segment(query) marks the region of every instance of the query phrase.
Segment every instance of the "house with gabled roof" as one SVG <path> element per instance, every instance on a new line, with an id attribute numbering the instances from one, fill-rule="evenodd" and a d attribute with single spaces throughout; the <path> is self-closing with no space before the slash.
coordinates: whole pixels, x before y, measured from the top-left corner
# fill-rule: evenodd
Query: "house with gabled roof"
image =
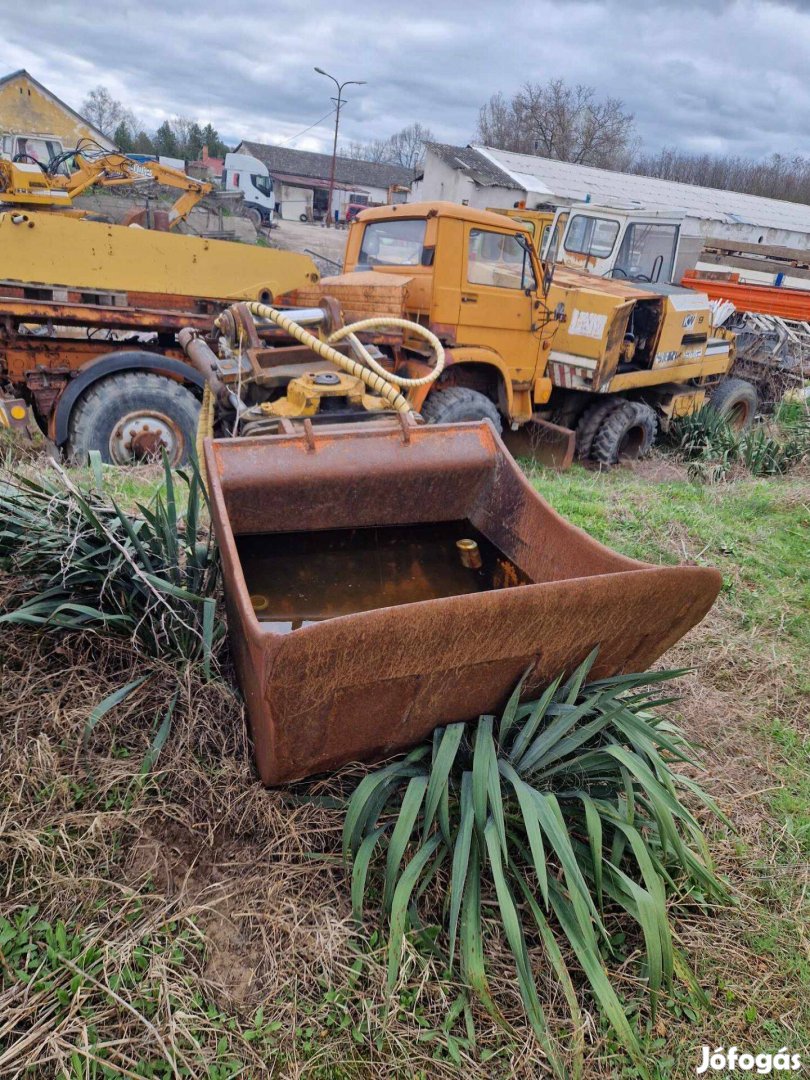
<path id="1" fill-rule="evenodd" d="M 115 144 L 89 121 L 37 80 L 25 70 L 21 69 L 0 78 L 0 138 L 3 142 L 2 150 L 11 156 L 17 152 L 27 152 L 38 157 L 48 157 L 47 144 L 49 139 L 58 141 L 66 148 L 74 148 L 82 138 L 92 140 L 108 151 L 115 149 Z M 20 144 L 20 136 L 27 137 L 25 145 Z"/>

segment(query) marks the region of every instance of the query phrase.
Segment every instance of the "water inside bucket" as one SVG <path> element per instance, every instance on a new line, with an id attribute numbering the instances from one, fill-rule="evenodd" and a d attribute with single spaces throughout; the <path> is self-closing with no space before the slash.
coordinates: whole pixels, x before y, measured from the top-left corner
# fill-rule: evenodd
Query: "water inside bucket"
<path id="1" fill-rule="evenodd" d="M 523 572 L 468 521 L 320 531 L 236 536 L 238 554 L 257 619 L 280 634 L 320 621 L 362 611 L 527 584 L 529 580 Z M 456 545 L 461 540 L 474 541 L 478 548 L 467 554 Z"/>

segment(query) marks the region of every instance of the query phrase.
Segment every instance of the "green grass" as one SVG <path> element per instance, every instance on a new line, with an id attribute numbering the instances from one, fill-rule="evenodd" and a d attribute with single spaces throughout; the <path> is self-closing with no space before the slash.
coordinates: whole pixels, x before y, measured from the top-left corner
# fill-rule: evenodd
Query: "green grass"
<path id="1" fill-rule="evenodd" d="M 708 670 L 702 668 L 699 647 L 690 658 L 688 642 L 680 655 L 700 667 L 700 680 L 720 689 L 735 707 L 728 723 L 738 725 L 743 757 L 754 771 L 765 762 L 768 776 L 761 793 L 733 803 L 746 817 L 733 847 L 744 878 L 740 944 L 773 967 L 765 1002 L 742 1005 L 743 988 L 722 976 L 724 957 L 709 950 L 703 958 L 702 980 L 715 979 L 725 1007 L 706 1030 L 720 1046 L 724 1011 L 749 1030 L 732 1029 L 727 1039 L 741 1042 L 759 1036 L 775 1049 L 789 1042 L 798 1051 L 810 1046 L 810 953 L 806 942 L 808 872 L 810 860 L 810 773 L 808 769 L 810 696 L 810 489 L 807 474 L 765 479 L 744 477 L 723 485 L 695 484 L 686 477 L 652 484 L 643 473 L 620 469 L 599 475 L 576 466 L 564 474 L 526 467 L 533 484 L 556 510 L 602 542 L 634 558 L 664 563 L 690 561 L 719 568 L 725 581 L 717 608 L 719 633 L 706 635 L 710 646 L 725 649 L 727 660 Z M 678 1077 L 694 1069 L 694 1054 L 664 1040 L 664 1048 L 652 1052 L 671 1063 L 660 1075 Z M 802 994 L 799 1023 L 787 1028 L 775 1015 L 781 995 Z M 722 778 L 725 764 L 721 755 L 713 771 Z M 701 741 L 700 728 L 689 733 Z"/>
<path id="2" fill-rule="evenodd" d="M 714 486 L 695 484 L 685 479 L 652 485 L 632 472 L 621 470 L 599 475 L 576 466 L 563 475 L 537 470 L 529 472 L 536 489 L 564 516 L 602 542 L 634 558 L 670 564 L 686 560 L 717 567 L 724 576 L 724 595 L 739 610 L 742 627 L 788 635 L 803 654 L 810 655 L 810 496 L 806 480 L 781 479 L 742 479 L 730 485 Z"/>

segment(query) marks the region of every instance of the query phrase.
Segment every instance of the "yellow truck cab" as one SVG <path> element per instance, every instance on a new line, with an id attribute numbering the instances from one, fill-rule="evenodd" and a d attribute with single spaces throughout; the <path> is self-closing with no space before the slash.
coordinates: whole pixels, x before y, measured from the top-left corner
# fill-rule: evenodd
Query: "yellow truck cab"
<path id="1" fill-rule="evenodd" d="M 513 430 L 533 422 L 567 429 L 580 455 L 608 463 L 649 450 L 660 424 L 703 405 L 708 389 L 744 423 L 752 419 L 756 401 L 753 388 L 739 380 L 725 380 L 724 394 L 718 390 L 733 361 L 733 335 L 713 328 L 711 308 L 705 295 L 672 286 L 598 277 L 577 270 L 540 261 L 529 230 L 519 220 L 448 202 L 389 205 L 363 211 L 350 228 L 343 274 L 322 280 L 320 290 L 338 300 L 348 321 L 379 313 L 404 316 L 427 325 L 445 344 L 448 364 L 439 381 L 414 395 L 414 406 L 433 422 L 489 418 L 501 431 L 503 418 Z M 402 348 L 388 350 L 394 368 L 421 374 L 424 342 L 405 339 Z"/>

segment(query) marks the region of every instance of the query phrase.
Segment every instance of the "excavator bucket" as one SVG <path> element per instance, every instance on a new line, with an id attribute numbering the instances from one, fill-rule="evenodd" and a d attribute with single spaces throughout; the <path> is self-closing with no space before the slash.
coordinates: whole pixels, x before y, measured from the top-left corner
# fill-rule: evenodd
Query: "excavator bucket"
<path id="1" fill-rule="evenodd" d="M 567 469 L 574 459 L 576 439 L 575 430 L 540 419 L 534 419 L 514 431 L 505 431 L 503 441 L 515 458 L 527 458 L 536 463 L 561 470 Z"/>
<path id="2" fill-rule="evenodd" d="M 267 785 L 281 784 L 356 761 L 378 761 L 421 740 L 437 726 L 499 710 L 526 669 L 529 694 L 565 670 L 570 671 L 598 646 L 593 678 L 646 668 L 708 613 L 722 582 L 716 570 L 694 566 L 655 566 L 627 558 L 603 546 L 559 516 L 530 485 L 488 421 L 422 427 L 403 417 L 316 426 L 256 438 L 204 440 L 215 532 L 221 548 L 230 639 L 252 731 L 259 774 Z"/>

